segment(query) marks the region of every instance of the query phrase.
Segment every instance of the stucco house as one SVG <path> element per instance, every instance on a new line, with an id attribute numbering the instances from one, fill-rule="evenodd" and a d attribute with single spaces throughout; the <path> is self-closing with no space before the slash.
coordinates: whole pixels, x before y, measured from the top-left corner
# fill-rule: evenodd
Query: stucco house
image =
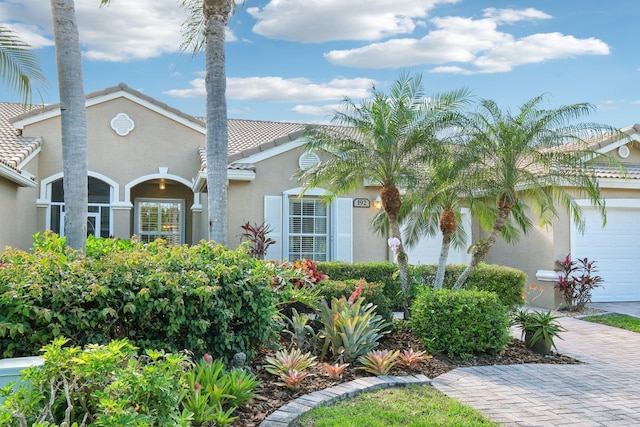
<path id="1" fill-rule="evenodd" d="M 120 85 L 87 95 L 89 194 L 88 230 L 97 236 L 127 238 L 135 234 L 145 242 L 161 236 L 174 244 L 195 243 L 207 237 L 205 127 L 203 119 L 188 115 L 126 86 Z M 270 235 L 277 243 L 269 247 L 268 259 L 289 259 L 306 258 L 354 262 L 392 260 L 385 238 L 370 231 L 370 222 L 376 212 L 375 201 L 380 187 L 365 185 L 355 193 L 339 197 L 329 206 L 323 205 L 318 197 L 326 191 L 319 188 L 300 197 L 300 184 L 292 176 L 296 170 L 312 166 L 328 153 L 305 153 L 304 124 L 230 119 L 228 123 L 229 142 L 228 173 L 228 245 L 235 248 L 241 241 L 241 224 L 267 222 L 273 230 Z M 631 222 L 640 214 L 640 152 L 635 142 L 640 140 L 640 125 L 623 130 L 630 136 L 630 141 L 600 140 L 600 151 L 612 153 L 629 166 L 629 176 L 623 180 L 614 169 L 603 167 L 599 172 L 609 212 L 608 226 L 602 230 L 597 214 L 586 205 L 587 232 L 580 236 L 568 216 L 559 218 L 551 227 L 535 229 L 516 246 L 499 244 L 491 251 L 487 262 L 513 266 L 526 271 L 532 284 L 552 280 L 545 286 L 552 288 L 554 262 L 569 253 L 598 260 L 601 274 L 606 279 L 606 288 L 594 294 L 594 301 L 640 300 L 640 287 L 634 280 L 640 272 L 640 256 L 635 248 L 640 236 L 640 229 Z M 33 233 L 50 229 L 62 234 L 64 215 L 59 105 L 50 105 L 25 112 L 19 104 L 0 103 L 0 251 L 7 246 L 29 249 Z M 436 263 L 440 244 L 438 238 L 424 240 L 409 252 L 410 263 Z M 474 241 L 484 234 L 465 210 L 462 222 Z M 449 263 L 467 263 L 470 255 L 464 250 L 453 250 Z M 549 291 L 539 302 L 551 306 L 557 303 L 557 298 Z"/>

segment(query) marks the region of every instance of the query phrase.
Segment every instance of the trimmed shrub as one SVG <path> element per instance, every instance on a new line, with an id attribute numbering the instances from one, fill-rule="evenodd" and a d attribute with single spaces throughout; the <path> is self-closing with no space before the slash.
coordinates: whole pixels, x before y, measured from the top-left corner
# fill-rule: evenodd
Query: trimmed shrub
<path id="1" fill-rule="evenodd" d="M 4 357 L 34 355 L 42 347 L 59 335 L 68 336 L 73 344 L 81 346 L 90 343 L 106 343 L 114 339 L 128 339 L 134 346 L 175 352 L 186 349 L 198 354 L 210 353 L 217 358 L 229 360 L 235 352 L 244 351 L 250 358 L 262 344 L 271 342 L 274 336 L 275 298 L 271 285 L 272 277 L 264 264 L 250 257 L 243 246 L 233 251 L 209 241 L 192 246 L 169 246 L 162 240 L 147 244 L 138 243 L 129 247 L 114 247 L 95 256 L 83 256 L 74 252 L 47 248 L 46 244 L 29 253 L 10 249 L 2 255 L 3 266 L 0 270 L 0 353 Z"/>
<path id="2" fill-rule="evenodd" d="M 510 336 L 508 327 L 509 317 L 507 309 L 499 300 L 495 293 L 485 291 L 467 290 L 458 290 L 454 291 L 446 289 L 435 290 L 425 289 L 416 298 L 411 308 L 412 314 L 409 324 L 410 329 L 423 340 L 429 353 L 438 353 L 443 352 L 452 357 L 460 357 L 467 358 L 478 353 L 496 353 L 504 349 L 509 342 Z"/>
<path id="3" fill-rule="evenodd" d="M 384 284 L 379 282 L 365 282 L 362 291 L 361 295 L 367 303 L 371 303 L 377 306 L 375 312 L 388 322 L 392 321 L 393 313 L 391 306 L 391 302 L 388 297 L 384 294 Z M 355 290 L 360 280 L 351 279 L 342 281 L 332 280 L 326 280 L 317 285 L 316 287 L 322 297 L 329 301 L 333 298 L 340 299 L 341 297 L 348 298 Z"/>
<path id="4" fill-rule="evenodd" d="M 482 263 L 480 263 L 472 273 L 466 283 L 466 289 L 495 292 L 501 303 L 511 310 L 518 308 L 524 304 L 524 300 L 523 293 L 525 289 L 527 276 L 523 271 L 505 266 Z M 421 265 L 419 266 L 412 266 L 412 275 L 414 279 L 414 286 L 421 287 L 420 284 L 430 284 L 434 282 L 437 270 L 437 265 Z M 446 266 L 443 288 L 450 289 L 467 265 L 457 265 L 453 264 Z"/>
<path id="5" fill-rule="evenodd" d="M 495 292 L 502 303 L 510 309 L 515 309 L 524 304 L 523 293 L 525 289 L 527 276 L 523 271 L 508 267 L 482 263 L 472 272 L 467 282 L 467 289 L 483 290 Z M 343 280 L 361 277 L 368 281 L 384 282 L 385 294 L 390 300 L 393 309 L 400 311 L 402 298 L 400 281 L 396 273 L 398 268 L 395 264 L 387 262 L 361 263 L 323 262 L 318 265 L 332 280 Z M 414 281 L 412 295 L 418 293 L 422 287 L 434 283 L 438 265 L 412 265 L 409 270 Z M 443 288 L 451 288 L 467 265 L 447 265 L 443 284 Z"/>
<path id="6" fill-rule="evenodd" d="M 340 281 L 363 278 L 368 282 L 376 282 L 384 284 L 384 295 L 391 301 L 393 308 L 401 308 L 402 304 L 402 295 L 400 282 L 399 278 L 394 278 L 394 274 L 398 271 L 397 265 L 390 262 L 347 263 L 343 262 L 331 261 L 333 262 L 319 262 L 318 266 L 331 280 Z"/>

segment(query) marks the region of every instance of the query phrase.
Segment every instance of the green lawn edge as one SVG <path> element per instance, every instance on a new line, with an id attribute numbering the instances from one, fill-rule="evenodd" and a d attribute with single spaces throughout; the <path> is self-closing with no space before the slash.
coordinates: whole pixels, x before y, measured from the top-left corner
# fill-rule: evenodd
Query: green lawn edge
<path id="1" fill-rule="evenodd" d="M 612 313 L 608 313 L 608 314 L 588 316 L 581 319 L 587 321 L 625 329 L 633 332 L 640 333 L 640 318 L 624 314 Z"/>
<path id="2" fill-rule="evenodd" d="M 488 426 L 495 427 L 500 425 L 487 419 L 478 411 L 447 396 L 430 386 L 419 386 L 415 385 L 401 388 L 391 388 L 370 392 L 363 393 L 355 397 L 327 406 L 321 406 L 314 409 L 303 416 L 299 422 L 298 426 L 303 427 L 400 427 L 449 426 Z"/>

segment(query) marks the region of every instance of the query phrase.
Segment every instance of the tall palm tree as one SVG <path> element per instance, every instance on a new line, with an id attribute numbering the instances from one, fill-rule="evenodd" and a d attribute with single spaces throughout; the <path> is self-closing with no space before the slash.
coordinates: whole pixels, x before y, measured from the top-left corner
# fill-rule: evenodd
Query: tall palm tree
<path id="1" fill-rule="evenodd" d="M 434 287 L 442 288 L 444 280 L 447 259 L 452 242 L 456 247 L 463 247 L 466 243 L 468 237 L 460 222 L 461 209 L 467 197 L 470 193 L 470 184 L 466 172 L 470 162 L 470 156 L 462 150 L 446 141 L 441 141 L 436 155 L 428 162 L 424 172 L 424 177 L 408 196 L 406 203 L 408 209 L 403 219 L 404 225 L 404 240 L 408 248 L 418 243 L 420 239 L 426 236 L 436 236 L 439 230 L 442 236 L 442 241 Z"/>
<path id="2" fill-rule="evenodd" d="M 4 26 L 0 26 L 0 78 L 7 88 L 17 93 L 24 104 L 31 104 L 34 85 L 44 84 L 46 80 L 38 63 L 36 55 L 30 50 L 30 46 L 21 39 L 15 32 Z"/>
<path id="3" fill-rule="evenodd" d="M 558 206 L 568 211 L 581 230 L 585 227 L 580 208 L 568 192 L 568 187 L 591 200 L 592 204 L 599 209 L 605 222 L 605 203 L 601 196 L 594 166 L 590 161 L 598 155 L 589 145 L 589 139 L 600 136 L 604 133 L 621 134 L 611 127 L 592 123 L 574 123 L 580 118 L 592 112 L 595 107 L 587 103 L 579 103 L 551 109 L 542 108 L 545 97 L 540 95 L 524 103 L 516 116 L 502 110 L 491 100 L 482 100 L 478 110 L 468 116 L 465 126 L 470 151 L 475 154 L 477 162 L 473 172 L 477 194 L 484 196 L 479 199 L 493 202 L 493 209 L 479 218 L 483 226 L 490 231 L 487 237 L 475 243 L 470 263 L 455 283 L 454 288 L 462 287 L 471 272 L 485 257 L 500 235 L 506 238 L 507 242 L 515 241 L 521 232 L 526 233 L 532 222 L 527 207 L 545 223 L 557 215 Z M 599 160 L 614 162 L 607 156 L 600 155 Z M 511 228 L 507 227 L 511 220 L 515 225 Z"/>
<path id="4" fill-rule="evenodd" d="M 65 210 L 65 220 L 64 227 L 67 246 L 80 250 L 85 250 L 86 242 L 88 195 L 87 126 L 81 56 L 78 31 L 73 0 L 51 0 L 58 80 L 60 101 L 63 169 L 63 183 Z"/>
<path id="5" fill-rule="evenodd" d="M 403 302 L 406 317 L 408 314 L 408 300 L 410 289 L 408 258 L 403 245 L 398 218 L 402 204 L 400 187 L 411 188 L 418 180 L 422 167 L 418 159 L 424 157 L 430 146 L 435 144 L 437 133 L 448 126 L 450 113 L 465 103 L 469 92 L 462 90 L 426 97 L 423 90 L 420 75 L 412 76 L 404 73 L 394 82 L 388 95 L 372 86 L 372 97 L 357 104 L 349 98 L 344 99 L 342 112 L 337 112 L 332 120 L 332 124 L 348 127 L 342 130 L 332 127 L 313 127 L 307 133 L 308 142 L 306 148 L 310 150 L 324 149 L 335 156 L 299 174 L 305 190 L 314 187 L 325 187 L 335 195 L 345 194 L 361 187 L 364 180 L 371 180 L 381 185 L 380 195 L 384 212 L 388 220 L 390 232 L 390 244 L 396 255 L 404 298 Z"/>
<path id="6" fill-rule="evenodd" d="M 205 85 L 206 89 L 206 146 L 209 238 L 226 246 L 227 241 L 227 183 L 228 141 L 225 62 L 225 29 L 236 7 L 240 2 L 232 0 L 182 0 L 182 4 L 189 13 L 190 17 L 186 24 L 185 38 L 183 48 L 192 47 L 194 52 L 204 49 L 206 69 Z"/>

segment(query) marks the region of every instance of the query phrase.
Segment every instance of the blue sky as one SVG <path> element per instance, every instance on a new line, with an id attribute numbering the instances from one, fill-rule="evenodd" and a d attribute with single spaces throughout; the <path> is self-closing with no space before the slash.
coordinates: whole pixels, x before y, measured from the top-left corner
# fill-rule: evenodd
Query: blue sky
<path id="1" fill-rule="evenodd" d="M 494 99 L 501 107 L 515 110 L 527 100 L 545 92 L 550 108 L 583 101 L 597 105 L 597 112 L 587 119 L 622 128 L 640 121 L 640 61 L 636 18 L 640 5 L 636 0 L 392 0 L 249 0 L 240 6 L 230 22 L 226 45 L 228 114 L 230 118 L 300 122 L 327 122 L 345 95 L 357 100 L 367 96 L 372 84 L 383 90 L 403 72 L 421 73 L 427 95 L 467 87 L 476 98 Z M 123 83 L 187 113 L 202 117 L 205 113 L 203 56 L 179 52 L 180 26 L 185 17 L 176 0 L 114 0 L 108 8 L 98 8 L 99 0 L 76 0 L 77 17 L 80 27 L 86 93 Z M 16 30 L 37 51 L 49 83 L 42 101 L 50 104 L 58 100 L 50 5 L 42 0 L 0 0 L 0 22 Z M 0 90 L 0 100 L 18 100 L 13 94 Z"/>

